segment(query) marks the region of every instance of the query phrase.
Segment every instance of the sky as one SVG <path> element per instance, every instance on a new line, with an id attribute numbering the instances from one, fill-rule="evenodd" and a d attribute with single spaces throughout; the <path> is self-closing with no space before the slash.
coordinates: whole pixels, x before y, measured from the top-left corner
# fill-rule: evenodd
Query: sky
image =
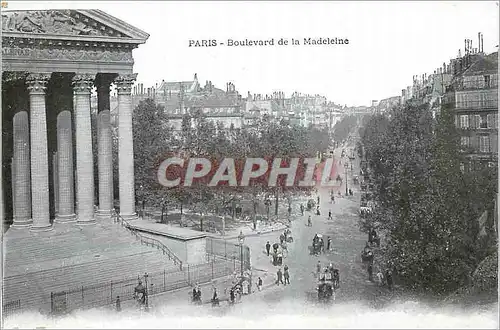
<path id="1" fill-rule="evenodd" d="M 499 27 L 499 2 L 492 1 L 454 2 L 450 1 L 410 2 L 349 1 L 344 2 L 256 1 L 179 2 L 145 1 L 58 1 L 52 2 L 8 1 L 8 9 L 100 9 L 150 34 L 148 41 L 133 52 L 135 62 L 134 71 L 138 73 L 137 81 L 148 87 L 163 81 L 181 81 L 192 80 L 195 72 L 203 86 L 207 80 L 224 90 L 227 82 L 232 82 L 244 97 L 250 92 L 254 94 L 270 94 L 274 91 L 283 91 L 287 96 L 296 91 L 309 94 L 319 94 L 338 104 L 352 106 L 370 105 L 371 101 L 401 95 L 401 90 L 411 84 L 413 75 L 429 74 L 457 55 L 460 48 L 464 52 L 464 38 L 473 39 L 473 47 L 477 47 L 478 31 L 483 33 L 485 53 L 498 51 Z M 349 45 L 303 45 L 303 38 L 348 38 Z M 227 47 L 227 40 L 268 40 L 274 38 L 275 46 Z M 189 40 L 215 39 L 225 44 L 212 47 L 189 47 Z M 282 38 L 299 40 L 301 45 L 278 46 L 277 41 Z"/>

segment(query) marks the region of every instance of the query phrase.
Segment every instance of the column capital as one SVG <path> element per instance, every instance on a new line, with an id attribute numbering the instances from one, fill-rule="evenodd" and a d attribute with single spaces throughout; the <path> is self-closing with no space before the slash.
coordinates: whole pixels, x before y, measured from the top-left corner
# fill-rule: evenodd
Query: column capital
<path id="1" fill-rule="evenodd" d="M 133 73 L 131 74 L 125 74 L 117 76 L 114 81 L 116 85 L 118 95 L 119 94 L 127 94 L 127 95 L 131 94 L 132 86 L 137 77 L 137 73 Z"/>
<path id="2" fill-rule="evenodd" d="M 95 77 L 95 74 L 77 74 L 72 78 L 73 89 L 76 94 L 90 94 L 90 93 L 92 89 Z"/>
<path id="3" fill-rule="evenodd" d="M 51 76 L 51 73 L 31 73 L 27 75 L 26 79 L 26 83 L 28 86 L 27 88 L 30 94 L 45 94 L 46 88 Z"/>

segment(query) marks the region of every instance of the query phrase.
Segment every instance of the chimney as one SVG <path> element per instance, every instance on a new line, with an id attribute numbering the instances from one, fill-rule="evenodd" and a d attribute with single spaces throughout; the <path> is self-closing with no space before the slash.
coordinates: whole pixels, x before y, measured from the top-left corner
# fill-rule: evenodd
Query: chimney
<path id="1" fill-rule="evenodd" d="M 480 52 L 483 53 L 484 53 L 484 47 L 483 49 L 484 45 L 483 39 L 483 35 L 481 32 L 481 37 Z"/>
<path id="2" fill-rule="evenodd" d="M 478 32 L 478 47 L 480 53 L 481 51 L 481 32 Z"/>

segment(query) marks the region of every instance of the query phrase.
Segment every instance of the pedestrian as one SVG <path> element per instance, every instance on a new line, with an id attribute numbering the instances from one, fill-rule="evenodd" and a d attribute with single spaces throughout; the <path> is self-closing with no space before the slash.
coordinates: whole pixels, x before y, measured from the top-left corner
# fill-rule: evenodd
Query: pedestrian
<path id="1" fill-rule="evenodd" d="M 316 273 L 319 275 L 321 272 L 321 263 L 319 259 L 316 267 Z"/>
<path id="2" fill-rule="evenodd" d="M 368 264 L 367 268 L 369 279 L 369 281 L 373 281 L 373 267 L 371 263 L 369 264 Z"/>
<path id="3" fill-rule="evenodd" d="M 279 268 L 277 272 L 277 279 L 276 283 L 279 287 L 279 283 L 284 284 L 283 279 L 283 274 L 281 270 L 281 268 Z"/>
<path id="4" fill-rule="evenodd" d="M 320 215 L 320 211 L 319 206 L 318 204 L 316 211 L 316 215 L 320 216 L 318 215 Z"/>
<path id="5" fill-rule="evenodd" d="M 230 289 L 230 303 L 233 304 L 234 304 L 235 300 L 235 292 L 234 287 Z"/>
<path id="6" fill-rule="evenodd" d="M 300 204 L 301 215 L 303 216 L 304 214 L 304 208 L 303 204 Z"/>
<path id="7" fill-rule="evenodd" d="M 219 301 L 216 287 L 214 287 L 213 290 L 213 294 L 211 302 L 212 302 L 212 306 L 219 306 Z"/>
<path id="8" fill-rule="evenodd" d="M 267 256 L 271 255 L 270 254 L 270 248 L 271 246 L 269 241 L 268 240 L 265 247 L 266 247 Z"/>
<path id="9" fill-rule="evenodd" d="M 317 203 L 320 204 L 320 198 L 318 195 L 317 199 Z"/>
<path id="10" fill-rule="evenodd" d="M 348 191 L 349 191 L 349 195 L 352 196 L 353 196 L 353 192 L 350 188 Z"/>
<path id="11" fill-rule="evenodd" d="M 284 257 L 286 258 L 288 254 L 287 245 L 286 241 L 285 243 L 284 241 L 281 245 L 282 252 Z"/>
<path id="12" fill-rule="evenodd" d="M 290 284 L 290 282 L 289 277 L 290 277 L 288 268 L 289 267 L 285 266 L 284 273 L 284 285 L 289 284 Z"/>
<path id="13" fill-rule="evenodd" d="M 331 198 L 331 203 L 334 204 L 335 204 L 335 198 L 334 193 L 332 193 Z"/>
<path id="14" fill-rule="evenodd" d="M 327 251 L 331 251 L 331 243 L 332 241 L 330 236 L 328 236 L 327 241 Z"/>
<path id="15" fill-rule="evenodd" d="M 311 227 L 312 225 L 312 219 L 310 215 L 309 214 L 308 221 L 307 225 Z"/>
<path id="16" fill-rule="evenodd" d="M 261 291 L 262 289 L 263 282 L 261 278 L 262 277 L 258 277 L 258 280 L 257 285 L 258 291 Z"/>
<path id="17" fill-rule="evenodd" d="M 389 269 L 385 271 L 387 272 L 386 273 L 385 278 L 388 287 L 392 292 L 393 286 L 393 280 L 392 273 Z"/>
<path id="18" fill-rule="evenodd" d="M 383 286 L 384 284 L 384 277 L 380 269 L 379 269 L 376 275 L 378 283 L 379 286 Z"/>
<path id="19" fill-rule="evenodd" d="M 328 217 L 329 220 L 332 220 L 332 212 L 333 211 L 329 210 Z"/>
<path id="20" fill-rule="evenodd" d="M 282 244 L 285 239 L 284 235 L 282 233 L 279 238 L 280 238 L 280 244 Z"/>
<path id="21" fill-rule="evenodd" d="M 117 296 L 115 306 L 116 306 L 116 310 L 117 312 L 121 312 L 121 303 L 120 296 Z"/>

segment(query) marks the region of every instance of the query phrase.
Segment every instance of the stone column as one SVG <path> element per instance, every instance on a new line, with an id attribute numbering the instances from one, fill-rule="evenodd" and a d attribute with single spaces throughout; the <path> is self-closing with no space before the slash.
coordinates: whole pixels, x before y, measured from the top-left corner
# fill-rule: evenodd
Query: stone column
<path id="1" fill-rule="evenodd" d="M 110 89 L 111 79 L 105 76 L 101 76 L 98 82 L 97 87 L 98 106 L 97 127 L 98 153 L 98 165 L 99 187 L 99 208 L 97 212 L 99 217 L 106 218 L 110 217 L 114 208 L 113 181 L 113 168 L 112 145 L 111 119 L 110 112 Z"/>
<path id="2" fill-rule="evenodd" d="M 120 215 L 124 218 L 138 218 L 135 209 L 134 169 L 133 133 L 132 128 L 132 103 L 131 90 L 133 83 L 136 78 L 137 74 L 119 75 L 115 80 L 118 97 L 118 118 L 119 140 L 119 185 Z"/>
<path id="3" fill-rule="evenodd" d="M 57 134 L 58 166 L 58 200 L 59 204 L 58 209 L 58 214 L 55 220 L 57 223 L 71 222 L 76 220 L 76 216 L 74 210 L 74 175 L 73 162 L 72 127 L 71 112 L 67 110 L 60 112 L 57 118 Z"/>
<path id="4" fill-rule="evenodd" d="M 79 224 L 95 224 L 94 211 L 94 174 L 93 161 L 92 144 L 90 106 L 90 97 L 94 76 L 90 74 L 76 74 L 73 79 L 73 85 L 75 100 L 75 116 L 76 138 L 76 151 L 77 193 L 77 219 Z"/>
<path id="5" fill-rule="evenodd" d="M 46 87 L 51 75 L 50 73 L 39 73 L 35 74 L 29 74 L 26 80 L 30 97 L 30 119 L 31 163 L 31 183 L 32 217 L 33 223 L 31 227 L 31 231 L 42 231 L 51 230 L 52 226 L 50 222 L 49 204 L 48 163 L 47 128 L 46 115 L 46 94 L 45 96 Z"/>
<path id="6" fill-rule="evenodd" d="M 25 110 L 15 114 L 13 118 L 13 135 L 12 190 L 14 202 L 13 213 L 13 221 L 12 228 L 26 227 L 32 224 L 31 213 L 31 181 L 30 176 L 29 123 L 28 114 Z"/>
<path id="7" fill-rule="evenodd" d="M 52 162 L 53 172 L 54 201 L 54 207 L 56 219 L 59 212 L 59 190 L 58 181 L 59 183 L 58 176 L 58 152 L 53 152 Z"/>

